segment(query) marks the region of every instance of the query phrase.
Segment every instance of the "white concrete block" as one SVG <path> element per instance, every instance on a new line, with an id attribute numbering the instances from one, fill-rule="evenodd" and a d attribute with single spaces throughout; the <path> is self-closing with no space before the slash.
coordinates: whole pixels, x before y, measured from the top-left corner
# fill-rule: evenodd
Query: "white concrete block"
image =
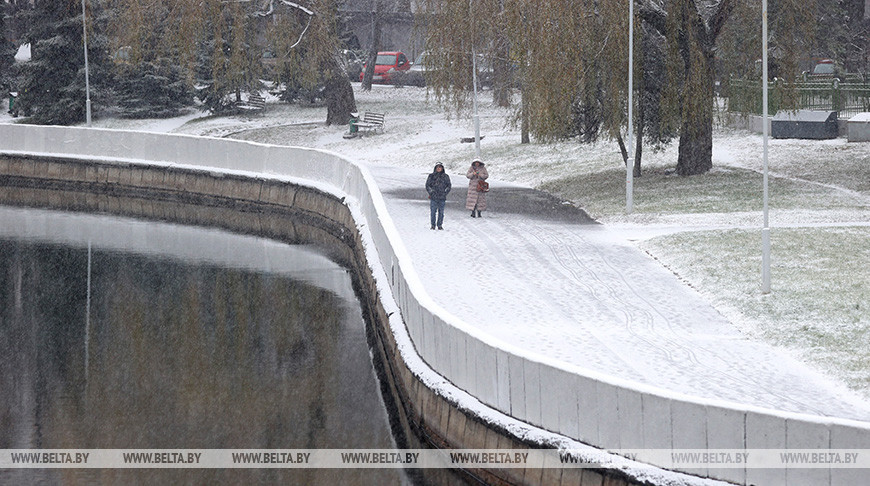
<path id="1" fill-rule="evenodd" d="M 524 360 L 524 385 L 526 404 L 526 421 L 537 426 L 541 426 L 541 383 L 540 364 L 532 361 Z"/>
<path id="2" fill-rule="evenodd" d="M 21 129 L 22 128 L 11 124 L 0 124 L 0 150 L 18 151 L 25 150 L 29 136 L 29 132 Z"/>
<path id="3" fill-rule="evenodd" d="M 454 365 L 455 379 L 454 383 L 460 388 L 467 391 L 468 389 L 468 375 L 469 371 L 467 367 L 467 347 L 466 343 L 468 336 L 457 329 L 450 327 L 451 340 L 456 343 L 456 347 L 453 349 L 452 358 Z"/>
<path id="4" fill-rule="evenodd" d="M 465 341 L 466 345 L 465 366 L 467 371 L 466 376 L 466 381 L 465 390 L 472 395 L 479 398 L 479 390 L 477 386 L 477 355 L 482 345 L 479 340 L 468 335 Z"/>
<path id="5" fill-rule="evenodd" d="M 179 141 L 180 143 L 172 144 L 175 155 L 174 162 L 181 164 L 191 164 L 201 159 L 208 149 L 210 139 L 202 139 L 200 140 L 184 138 Z"/>
<path id="6" fill-rule="evenodd" d="M 111 156 L 116 155 L 105 139 L 100 138 L 101 132 L 94 132 L 83 130 L 71 130 L 73 129 L 60 132 L 54 132 L 60 134 L 60 138 L 55 140 L 53 145 L 48 139 L 46 148 L 50 151 L 55 151 L 66 154 L 82 155 L 93 154 L 107 154 Z"/>
<path id="7" fill-rule="evenodd" d="M 445 329 L 445 337 L 448 347 L 448 352 L 446 366 L 442 374 L 444 376 L 450 381 L 455 384 L 457 384 L 457 376 L 459 373 L 457 361 L 458 352 L 457 331 L 451 326 L 447 326 Z"/>
<path id="8" fill-rule="evenodd" d="M 169 139 L 151 134 L 141 134 L 138 136 L 129 136 L 125 138 L 128 140 L 140 140 L 141 144 L 136 152 L 135 157 L 147 160 L 180 163 L 194 163 L 197 165 L 208 165 L 207 161 L 202 159 L 202 153 L 190 153 L 183 159 L 179 158 L 180 147 L 189 145 L 193 140 L 186 138 L 175 138 Z"/>
<path id="9" fill-rule="evenodd" d="M 641 394 L 643 417 L 642 425 L 643 449 L 650 452 L 648 456 L 642 453 L 637 458 L 643 462 L 650 462 L 652 456 L 662 451 L 669 451 L 672 447 L 672 432 L 670 399 L 655 395 L 647 394 Z"/>
<path id="10" fill-rule="evenodd" d="M 426 309 L 419 305 L 421 318 L 421 323 L 422 345 L 419 352 L 420 356 L 428 362 L 434 358 L 435 352 L 435 344 L 436 338 L 433 319 L 432 314 Z"/>
<path id="11" fill-rule="evenodd" d="M 509 357 L 507 353 L 499 349 L 496 353 L 497 379 L 497 409 L 509 415 L 511 414 L 511 385 L 509 367 Z"/>
<path id="12" fill-rule="evenodd" d="M 790 451 L 799 451 L 803 449 L 819 450 L 830 450 L 830 431 L 827 425 L 802 421 L 786 419 L 786 436 L 787 446 Z M 831 479 L 831 464 L 822 464 L 817 468 L 798 468 L 790 466 L 786 468 L 786 485 L 805 486 L 828 485 Z"/>
<path id="13" fill-rule="evenodd" d="M 592 445 L 600 446 L 599 439 L 599 432 L 600 418 L 598 398 L 598 387 L 599 383 L 595 380 L 578 375 L 574 379 L 577 389 L 576 394 L 577 398 L 578 420 L 578 434 L 577 439 L 585 443 Z"/>
<path id="14" fill-rule="evenodd" d="M 776 449 L 780 450 L 786 448 L 786 426 L 784 418 L 753 412 L 746 412 L 746 449 Z M 751 468 L 746 469 L 746 482 L 752 484 L 777 486 L 786 485 L 786 469 L 781 467 L 773 468 Z"/>
<path id="15" fill-rule="evenodd" d="M 673 444 L 672 439 L 671 406 L 671 399 L 649 394 L 642 394 L 643 420 L 643 447 L 650 449 L 671 449 Z"/>
<path id="16" fill-rule="evenodd" d="M 673 400 L 671 404 L 671 416 L 673 449 L 678 450 L 691 450 L 695 451 L 707 449 L 707 426 L 706 421 L 707 411 L 704 405 L 695 403 Z M 707 476 L 707 467 L 697 468 L 684 467 L 678 469 L 684 472 L 701 476 Z"/>
<path id="17" fill-rule="evenodd" d="M 525 384 L 524 367 L 524 359 L 510 354 L 508 355 L 509 369 L 510 399 L 511 406 L 510 409 L 510 415 L 520 420 L 526 420 L 526 414 Z"/>
<path id="18" fill-rule="evenodd" d="M 740 484 L 744 484 L 746 479 L 746 468 L 739 465 L 736 454 L 744 454 L 745 446 L 745 411 L 712 406 L 707 406 L 707 447 L 712 450 L 735 451 L 735 455 L 730 456 L 734 463 L 725 464 L 721 467 L 708 467 L 708 473 L 710 477 Z M 740 455 L 739 463 L 745 463 L 746 456 Z"/>
<path id="19" fill-rule="evenodd" d="M 287 170 L 285 161 L 286 159 L 286 151 L 281 147 L 271 147 L 265 150 L 263 164 L 264 172 L 268 174 L 284 174 Z"/>
<path id="20" fill-rule="evenodd" d="M 639 449 L 643 448 L 643 410 L 642 397 L 639 392 L 625 388 L 618 388 L 617 393 L 619 430 L 620 437 L 619 439 L 621 449 Z"/>
<path id="21" fill-rule="evenodd" d="M 498 379 L 497 358 L 495 348 L 485 343 L 478 342 L 475 355 L 477 364 L 476 371 L 476 388 L 479 394 L 478 397 L 484 403 L 490 406 L 496 406 L 498 402 Z"/>
<path id="22" fill-rule="evenodd" d="M 432 320 L 434 329 L 435 339 L 435 357 L 429 365 L 439 374 L 443 375 L 445 372 L 444 370 L 449 368 L 450 358 L 450 342 L 448 341 L 447 326 L 440 317 L 436 316 Z"/>
<path id="23" fill-rule="evenodd" d="M 830 426 L 831 450 L 843 450 L 850 454 L 858 454 L 866 460 L 866 451 L 870 449 L 870 427 L 865 427 L 854 425 L 834 424 Z M 870 476 L 870 472 L 866 469 L 836 468 L 831 471 L 831 486 L 848 486 L 866 483 Z"/>
<path id="24" fill-rule="evenodd" d="M 21 134 L 19 140 L 24 140 L 20 150 L 38 152 L 56 152 L 58 149 L 48 150 L 48 142 L 51 136 L 51 127 L 14 127 L 21 129 L 19 133 Z M 61 137 L 61 133 L 54 129 L 55 137 Z"/>
<path id="25" fill-rule="evenodd" d="M 618 397 L 617 388 L 611 385 L 601 382 L 596 382 L 597 389 L 596 393 L 598 400 L 597 410 L 598 412 L 598 435 L 597 446 L 607 449 L 617 449 L 621 448 L 620 439 L 620 427 L 618 405 L 619 404 Z"/>
<path id="26" fill-rule="evenodd" d="M 866 142 L 870 141 L 870 113 L 859 113 L 848 120 L 847 124 L 848 132 L 847 137 L 849 142 Z"/>
<path id="27" fill-rule="evenodd" d="M 411 339 L 419 354 L 422 338 L 422 330 L 421 323 L 416 319 L 414 310 L 416 310 L 412 304 L 412 300 L 408 298 L 409 296 L 404 281 L 399 281 L 399 303 L 403 319 L 407 328 Z"/>
<path id="28" fill-rule="evenodd" d="M 542 421 L 546 428 L 573 438 L 577 438 L 579 434 L 579 418 L 577 396 L 577 384 L 572 373 L 552 367 L 547 366 L 541 368 L 541 393 L 543 402 L 542 413 Z"/>

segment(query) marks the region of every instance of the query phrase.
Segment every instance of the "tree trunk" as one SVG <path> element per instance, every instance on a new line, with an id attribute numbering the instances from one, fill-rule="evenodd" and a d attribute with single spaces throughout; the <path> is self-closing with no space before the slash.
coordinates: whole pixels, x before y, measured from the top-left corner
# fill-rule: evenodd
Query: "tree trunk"
<path id="1" fill-rule="evenodd" d="M 527 107 L 528 105 L 526 97 L 525 90 L 522 90 L 521 95 L 521 101 L 522 105 L 521 110 L 521 144 L 530 144 L 529 125 L 529 115 Z"/>
<path id="2" fill-rule="evenodd" d="M 620 131 L 620 133 L 617 133 L 616 137 L 619 149 L 622 156 L 624 165 L 628 165 L 628 153 L 625 142 L 622 136 Z"/>
<path id="3" fill-rule="evenodd" d="M 353 89 L 348 78 L 337 57 L 333 57 L 333 65 L 325 72 L 329 73 L 329 77 L 326 82 L 326 91 L 327 117 L 326 124 L 331 125 L 335 124 L 340 125 L 348 124 L 352 113 L 357 111 Z"/>
<path id="4" fill-rule="evenodd" d="M 497 42 L 496 56 L 492 63 L 492 79 L 493 101 L 496 106 L 503 107 L 509 107 L 511 100 L 511 93 L 512 77 L 511 63 L 509 59 L 510 54 L 507 40 L 501 37 Z"/>
<path id="5" fill-rule="evenodd" d="M 712 140 L 714 77 L 713 55 L 716 41 L 735 6 L 736 0 L 722 0 L 712 6 L 712 12 L 705 23 L 700 13 L 698 4 L 693 0 L 681 0 L 681 7 L 680 31 L 676 39 L 669 39 L 669 42 L 677 42 L 685 65 L 685 74 L 683 84 L 680 138 L 676 171 L 680 175 L 694 175 L 706 173 L 712 168 Z M 652 2 L 640 3 L 639 15 L 663 36 L 668 36 L 667 17 L 663 9 L 652 7 Z M 688 42 L 691 35 L 692 43 Z"/>
<path id="6" fill-rule="evenodd" d="M 641 98 L 641 102 L 638 105 L 638 113 L 636 127 L 636 144 L 634 161 L 633 176 L 636 177 L 641 177 L 641 163 L 643 148 L 643 136 L 645 128 L 645 112 L 643 100 Z"/>
<path id="7" fill-rule="evenodd" d="M 692 56 L 693 62 L 687 63 L 686 89 L 694 91 L 691 96 L 684 96 L 683 111 L 676 171 L 680 176 L 686 176 L 702 174 L 708 172 L 712 167 L 713 96 L 714 83 L 713 70 L 713 53 L 712 48 L 706 49 L 700 55 Z"/>
<path id="8" fill-rule="evenodd" d="M 362 82 L 362 89 L 365 91 L 370 91 L 372 87 L 372 81 L 373 79 L 377 54 L 380 49 L 381 39 L 381 27 L 380 0 L 375 0 L 374 5 L 374 10 L 372 13 L 372 42 L 369 50 Z"/>

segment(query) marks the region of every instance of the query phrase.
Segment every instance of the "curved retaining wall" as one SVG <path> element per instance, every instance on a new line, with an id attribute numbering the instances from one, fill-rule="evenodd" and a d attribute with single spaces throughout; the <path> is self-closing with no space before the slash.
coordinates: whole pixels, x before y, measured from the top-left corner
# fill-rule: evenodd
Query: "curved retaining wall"
<path id="1" fill-rule="evenodd" d="M 264 185 L 220 184 L 221 177 L 271 179 L 311 187 L 345 201 L 357 225 L 381 298 L 390 293 L 402 315 L 388 317 L 394 330 L 407 328 L 408 343 L 398 334 L 392 344 L 406 364 L 406 371 L 418 376 L 407 388 L 424 416 L 437 397 L 447 395 L 458 408 L 469 408 L 470 401 L 449 396 L 457 394 L 419 370 L 428 367 L 490 408 L 521 421 L 602 449 L 725 449 L 735 451 L 758 449 L 870 449 L 870 423 L 782 412 L 686 396 L 591 372 L 529 353 L 485 335 L 445 311 L 425 293 L 389 215 L 379 190 L 366 170 L 334 153 L 307 149 L 271 146 L 223 139 L 90 129 L 15 125 L 0 125 L 0 154 L 54 157 L 103 162 L 105 169 L 81 167 L 81 179 L 160 187 L 182 192 L 195 189 L 202 191 L 244 198 L 256 192 L 258 198 L 279 197 Z M 714 468 L 682 472 L 745 484 L 774 484 L 851 485 L 865 481 L 864 470 L 782 468 L 762 469 Z M 457 420 L 453 413 L 432 410 L 427 415 L 447 414 L 455 420 L 448 426 L 448 416 L 441 421 L 447 441 L 461 447 L 474 426 L 491 422 L 484 410 L 475 420 Z M 158 181 L 154 171 L 121 171 L 120 167 L 178 168 Z M 304 191 L 295 191 L 294 202 L 318 213 L 318 198 L 306 202 Z M 213 174 L 212 182 L 184 175 L 186 170 Z M 8 159 L 0 162 L 0 174 L 14 172 Z M 518 432 L 534 443 L 534 433 Z"/>

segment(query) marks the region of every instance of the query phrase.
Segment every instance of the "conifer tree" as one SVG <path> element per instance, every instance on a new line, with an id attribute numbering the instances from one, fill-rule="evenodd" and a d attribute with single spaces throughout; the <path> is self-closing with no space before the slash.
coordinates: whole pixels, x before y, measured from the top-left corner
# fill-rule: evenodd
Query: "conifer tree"
<path id="1" fill-rule="evenodd" d="M 19 95 L 20 106 L 32 123 L 67 125 L 84 121 L 86 99 L 81 2 L 73 0 L 36 0 L 31 20 L 25 40 L 31 44 L 31 61 L 23 64 L 22 85 Z M 103 17 L 99 16 L 99 9 L 88 9 L 88 53 L 90 72 L 91 97 L 95 113 L 106 103 L 110 77 L 105 68 L 107 47 L 105 35 L 101 35 Z"/>
<path id="2" fill-rule="evenodd" d="M 150 2 L 132 2 L 116 1 L 112 3 L 115 16 L 113 23 L 114 28 L 111 32 L 113 56 L 115 60 L 116 83 L 115 88 L 117 103 L 122 117 L 136 118 L 177 116 L 183 108 L 193 105 L 192 61 L 184 56 L 185 51 L 179 48 L 171 31 L 179 20 L 172 16 L 173 7 L 179 2 L 164 1 Z"/>
<path id="3" fill-rule="evenodd" d="M 11 40 L 7 38 L 7 25 L 6 21 L 7 15 L 6 8 L 0 8 L 0 91 L 0 95 L 5 97 L 6 91 L 10 89 L 11 70 L 14 63 L 14 57 L 16 53 L 16 46 Z M 5 2 L 1 6 L 6 7 Z"/>

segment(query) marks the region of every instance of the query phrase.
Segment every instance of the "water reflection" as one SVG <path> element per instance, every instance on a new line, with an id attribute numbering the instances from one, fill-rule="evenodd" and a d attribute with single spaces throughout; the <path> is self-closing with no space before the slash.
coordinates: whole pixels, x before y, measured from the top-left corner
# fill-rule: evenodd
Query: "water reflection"
<path id="1" fill-rule="evenodd" d="M 252 269 L 250 262 L 236 266 L 214 263 L 214 258 L 194 261 L 144 252 L 126 253 L 94 245 L 88 289 L 88 249 L 81 242 L 66 244 L 5 237 L 0 246 L 0 448 L 256 448 L 395 448 L 366 342 L 365 327 L 346 272 L 336 265 L 324 266 L 325 258 L 306 249 L 290 258 L 302 272 L 294 277 L 290 269 Z M 408 482 L 405 472 L 394 470 L 34 470 L 0 471 L 0 482 L 170 482 L 254 481 L 261 482 L 391 484 Z M 224 248 L 248 262 L 251 253 L 229 242 Z"/>

